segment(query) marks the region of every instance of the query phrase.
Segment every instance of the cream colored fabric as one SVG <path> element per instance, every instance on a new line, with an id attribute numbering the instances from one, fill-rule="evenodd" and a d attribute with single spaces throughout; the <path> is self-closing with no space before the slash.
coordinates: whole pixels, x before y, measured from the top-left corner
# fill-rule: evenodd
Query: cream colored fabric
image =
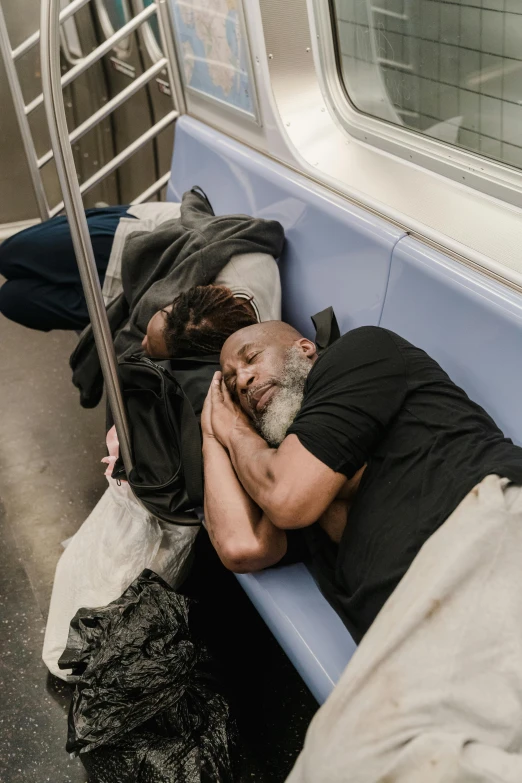
<path id="1" fill-rule="evenodd" d="M 138 205 L 131 205 L 126 212 L 135 217 L 121 217 L 116 230 L 102 290 L 104 300 L 106 305 L 120 294 L 122 290 L 121 277 L 121 269 L 123 249 L 127 238 L 131 233 L 140 231 L 152 231 L 166 221 L 180 218 L 180 203 L 160 202 L 152 202 Z"/>
<path id="2" fill-rule="evenodd" d="M 250 299 L 259 321 L 276 320 L 281 319 L 281 288 L 278 267 L 272 256 L 261 253 L 235 255 L 225 266 L 215 280 L 215 284 L 227 286 L 239 298 Z M 179 218 L 181 205 L 177 203 L 152 202 L 128 207 L 128 213 L 135 217 L 124 217 L 120 219 L 115 235 L 103 287 L 104 300 L 106 305 L 122 292 L 121 274 L 122 255 L 125 242 L 130 233 L 141 231 L 152 231 L 166 221 Z"/>
<path id="3" fill-rule="evenodd" d="M 281 287 L 278 267 L 272 256 L 262 253 L 250 253 L 233 256 L 216 278 L 214 284 L 227 286 L 238 298 L 250 299 L 259 321 L 281 320 Z"/>
<path id="4" fill-rule="evenodd" d="M 470 492 L 446 522 L 426 543 L 370 629 L 333 692 L 312 721 L 303 750 L 286 783 L 522 783 L 522 489 L 497 476 L 488 476 Z"/>

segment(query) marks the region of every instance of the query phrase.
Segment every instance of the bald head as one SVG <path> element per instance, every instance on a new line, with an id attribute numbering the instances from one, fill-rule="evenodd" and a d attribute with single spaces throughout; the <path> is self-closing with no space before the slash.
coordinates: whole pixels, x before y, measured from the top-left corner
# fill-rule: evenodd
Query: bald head
<path id="1" fill-rule="evenodd" d="M 227 339 L 223 346 L 221 353 L 221 364 L 226 361 L 227 356 L 233 355 L 236 351 L 241 349 L 243 345 L 254 342 L 268 346 L 273 345 L 290 346 L 299 340 L 304 339 L 300 333 L 292 326 L 282 321 L 266 321 L 246 327 L 235 332 Z"/>
<path id="2" fill-rule="evenodd" d="M 286 431 L 283 425 L 300 407 L 304 382 L 317 356 L 315 345 L 291 326 L 281 321 L 269 321 L 243 328 L 230 336 L 221 350 L 221 365 L 225 382 L 231 394 L 255 423 L 275 421 L 277 431 Z M 276 442 L 277 438 L 266 437 L 269 442 Z M 274 419 L 274 410 L 278 412 Z"/>

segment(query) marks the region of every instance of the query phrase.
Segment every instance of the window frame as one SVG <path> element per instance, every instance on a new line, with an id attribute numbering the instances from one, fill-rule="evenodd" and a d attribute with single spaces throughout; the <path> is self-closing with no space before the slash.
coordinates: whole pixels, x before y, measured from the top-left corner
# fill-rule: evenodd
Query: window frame
<path id="1" fill-rule="evenodd" d="M 106 39 L 110 38 L 116 31 L 112 23 L 106 4 L 106 0 L 95 0 L 94 5 L 99 23 L 102 31 Z M 132 50 L 132 34 L 126 38 L 119 41 L 113 48 L 113 50 L 118 58 L 122 60 L 127 60 L 131 56 Z M 127 17 L 126 22 L 130 21 L 134 16 L 129 0 L 122 0 L 122 6 Z"/>
<path id="2" fill-rule="evenodd" d="M 343 130 L 360 141 L 427 169 L 442 176 L 518 207 L 522 207 L 522 170 L 508 164 L 485 157 L 478 153 L 429 137 L 420 132 L 368 114 L 357 108 L 351 99 L 343 77 L 334 0 L 308 0 L 312 39 L 315 43 L 315 54 L 318 63 L 317 74 L 326 103 Z"/>
<path id="3" fill-rule="evenodd" d="M 151 24 L 151 20 L 149 19 L 141 26 L 140 31 L 142 35 L 145 47 L 148 55 L 154 64 L 164 57 L 162 46 L 158 43 Z M 136 14 L 142 11 L 147 7 L 145 1 L 146 0 L 134 0 L 134 10 Z"/>
<path id="4" fill-rule="evenodd" d="M 249 123 L 260 128 L 263 124 L 259 106 L 258 91 L 256 80 L 256 73 L 254 67 L 251 42 L 245 14 L 244 0 L 237 0 L 237 10 L 239 23 L 244 42 L 246 46 L 246 68 L 249 79 L 249 85 L 252 91 L 252 112 L 246 110 L 229 102 L 197 88 L 187 82 L 182 51 L 182 41 L 176 19 L 175 0 L 169 0 L 169 9 L 171 16 L 171 27 L 174 46 L 177 55 L 178 69 L 185 94 L 193 96 L 207 104 L 221 107 L 224 111 L 232 116 L 240 117 Z"/>

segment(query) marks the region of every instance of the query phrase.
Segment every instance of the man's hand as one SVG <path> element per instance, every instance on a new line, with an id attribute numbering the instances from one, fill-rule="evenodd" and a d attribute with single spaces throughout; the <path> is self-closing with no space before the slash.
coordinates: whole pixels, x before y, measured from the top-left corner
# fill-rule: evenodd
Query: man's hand
<path id="1" fill-rule="evenodd" d="M 202 411 L 200 421 L 202 432 L 204 438 L 215 438 L 212 427 L 212 383 L 208 391 Z"/>
<path id="2" fill-rule="evenodd" d="M 222 378 L 222 374 L 218 371 L 214 375 L 209 392 L 210 400 L 210 423 L 213 436 L 226 448 L 228 448 L 229 437 L 234 429 L 239 428 L 246 428 L 253 431 L 251 423 L 240 407 L 234 403 Z M 207 405 L 208 397 L 205 404 Z"/>

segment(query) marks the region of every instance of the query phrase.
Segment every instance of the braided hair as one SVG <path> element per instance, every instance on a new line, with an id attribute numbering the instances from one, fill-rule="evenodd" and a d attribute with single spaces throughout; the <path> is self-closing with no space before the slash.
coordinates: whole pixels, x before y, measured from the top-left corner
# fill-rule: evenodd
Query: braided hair
<path id="1" fill-rule="evenodd" d="M 226 339 L 234 332 L 244 327 L 258 323 L 247 300 L 236 299 L 228 287 L 217 285 L 206 286 L 196 286 L 181 294 L 174 300 L 172 310 L 166 313 L 163 336 L 170 356 L 189 356 L 219 353 Z"/>

